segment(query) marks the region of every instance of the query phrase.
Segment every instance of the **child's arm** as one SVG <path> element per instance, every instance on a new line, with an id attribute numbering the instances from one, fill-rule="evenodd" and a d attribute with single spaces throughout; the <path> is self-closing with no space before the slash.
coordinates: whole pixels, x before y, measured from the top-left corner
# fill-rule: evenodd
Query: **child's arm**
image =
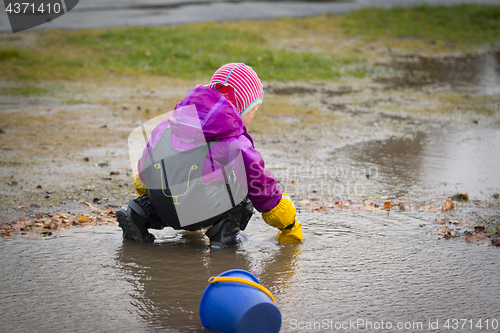
<path id="1" fill-rule="evenodd" d="M 278 187 L 275 177 L 266 169 L 261 155 L 254 147 L 250 137 L 248 142 L 240 141 L 242 149 L 242 153 L 246 168 L 248 187 L 248 197 L 252 202 L 255 208 L 262 213 L 263 220 L 270 225 L 279 229 L 277 238 L 280 244 L 297 242 L 303 240 L 302 229 L 302 224 L 296 220 L 296 210 L 290 198 L 287 194 L 283 194 Z"/>

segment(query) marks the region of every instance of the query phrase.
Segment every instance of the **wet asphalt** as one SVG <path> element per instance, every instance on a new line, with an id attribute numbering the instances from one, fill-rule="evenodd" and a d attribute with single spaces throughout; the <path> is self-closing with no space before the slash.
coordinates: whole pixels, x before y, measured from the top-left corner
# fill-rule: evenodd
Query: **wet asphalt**
<path id="1" fill-rule="evenodd" d="M 250 19 L 266 19 L 285 16 L 292 17 L 298 17 L 319 15 L 325 13 L 336 13 L 340 14 L 365 7 L 384 7 L 411 6 L 419 4 L 440 5 L 448 6 L 466 3 L 471 4 L 498 4 L 499 0 L 379 0 L 311 1 L 250 1 L 212 0 L 147 0 L 143 1 L 135 0 L 80 0 L 77 6 L 66 14 L 48 23 L 35 27 L 29 30 L 64 28 L 69 29 L 94 28 L 118 26 L 156 26 L 211 21 L 232 21 Z M 0 11 L 0 32 L 12 32 L 6 11 L 3 7 Z"/>

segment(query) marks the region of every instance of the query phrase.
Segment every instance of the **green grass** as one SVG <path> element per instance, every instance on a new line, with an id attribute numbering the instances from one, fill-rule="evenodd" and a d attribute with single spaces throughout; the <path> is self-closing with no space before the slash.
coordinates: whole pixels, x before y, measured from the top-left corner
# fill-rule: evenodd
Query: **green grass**
<path id="1" fill-rule="evenodd" d="M 89 102 L 84 100 L 78 99 L 69 99 L 65 101 L 64 104 L 69 105 L 74 105 L 85 104 Z"/>
<path id="2" fill-rule="evenodd" d="M 106 78 L 112 76 L 158 75 L 184 79 L 207 79 L 219 66 L 229 62 L 244 62 L 254 68 L 263 80 L 332 80 L 344 77 L 360 77 L 373 76 L 374 66 L 370 64 L 373 54 L 352 52 L 361 45 L 354 42 L 350 47 L 349 36 L 358 35 L 362 36 L 363 43 L 381 40 L 380 48 L 391 46 L 395 39 L 415 39 L 452 40 L 454 45 L 459 45 L 466 50 L 471 46 L 487 42 L 500 43 L 500 6 L 484 6 L 462 5 L 450 8 L 421 6 L 411 8 L 377 9 L 370 8 L 352 12 L 346 15 L 326 15 L 310 18 L 285 18 L 270 20 L 217 23 L 213 22 L 161 27 L 126 27 L 103 29 L 86 29 L 75 31 L 51 30 L 37 32 L 37 46 L 17 47 L 0 44 L 0 76 L 7 79 L 36 80 L 58 79 L 69 80 Z M 337 45 L 349 45 L 341 49 Z"/>
<path id="3" fill-rule="evenodd" d="M 460 43 L 474 44 L 489 42 L 498 43 L 500 34 L 500 5 L 462 5 L 451 7 L 433 7 L 422 5 L 417 7 L 388 9 L 368 8 L 348 13 L 343 19 L 342 26 L 348 34 L 361 35 L 369 39 L 386 37 L 399 38 L 421 38 L 439 40 L 449 40 Z"/>
<path id="4" fill-rule="evenodd" d="M 346 73 L 342 66 L 359 63 L 359 59 L 306 52 L 295 52 L 272 48 L 261 35 L 223 26 L 220 23 L 203 24 L 157 28 L 149 27 L 118 28 L 97 30 L 63 31 L 49 31 L 42 33 L 40 40 L 43 47 L 38 52 L 28 49 L 8 49 L 0 50 L 5 55 L 0 60 L 0 65 L 5 69 L 4 76 L 22 79 L 73 79 L 79 77 L 103 76 L 113 74 L 124 75 L 146 74 L 163 75 L 175 78 L 193 79 L 210 76 L 215 69 L 228 62 L 244 62 L 254 68 L 264 80 L 324 79 L 338 78 L 343 75 L 364 76 L 364 72 L 355 67 Z"/>
<path id="5" fill-rule="evenodd" d="M 53 92 L 53 89 L 27 84 L 29 85 L 18 86 L 14 86 L 0 87 L 0 95 L 24 96 L 37 96 L 49 94 Z"/>

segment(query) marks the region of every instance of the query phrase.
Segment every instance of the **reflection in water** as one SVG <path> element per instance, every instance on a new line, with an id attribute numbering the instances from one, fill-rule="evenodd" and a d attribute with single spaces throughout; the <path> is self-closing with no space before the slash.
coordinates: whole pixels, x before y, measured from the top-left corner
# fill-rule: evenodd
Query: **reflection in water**
<path id="1" fill-rule="evenodd" d="M 492 128 L 470 128 L 460 131 L 442 130 L 427 134 L 418 133 L 414 138 L 392 139 L 382 142 L 370 142 L 364 143 L 360 150 L 359 146 L 350 147 L 335 153 L 339 155 L 344 155 L 355 164 L 367 165 L 378 170 L 379 180 L 389 187 L 399 187 L 403 194 L 406 185 L 420 186 L 431 192 L 430 195 L 442 195 L 455 192 L 468 193 L 471 199 L 487 199 L 495 192 L 500 192 L 500 174 L 497 169 L 500 164 L 500 130 Z"/>
<path id="2" fill-rule="evenodd" d="M 296 246 L 283 247 L 263 260 L 258 259 L 254 264 L 244 245 L 218 250 L 208 248 L 202 232 L 181 232 L 175 237 L 151 244 L 140 244 L 124 240 L 116 254 L 116 258 L 120 266 L 127 275 L 135 290 L 132 303 L 150 329 L 175 332 L 206 332 L 201 323 L 198 310 L 201 297 L 210 277 L 231 269 L 241 269 L 249 271 L 256 275 L 261 284 L 265 286 L 274 293 L 284 292 L 293 276 L 293 262 L 297 260 Z"/>
<path id="3" fill-rule="evenodd" d="M 488 94 L 500 93 L 500 50 L 479 55 L 468 55 L 460 57 L 448 57 L 436 58 L 420 56 L 402 56 L 394 57 L 390 66 L 403 72 L 398 77 L 377 79 L 377 81 L 388 85 L 394 88 L 407 87 L 419 87 L 434 84 L 447 84 L 454 88 L 469 86 L 479 87 L 482 92 Z"/>
<path id="4" fill-rule="evenodd" d="M 364 164 L 377 171 L 377 176 L 384 178 L 388 183 L 401 185 L 418 183 L 419 177 L 419 172 L 422 168 L 424 156 L 423 154 L 426 138 L 424 134 L 419 133 L 414 137 L 405 137 L 399 140 L 395 139 L 390 139 L 383 142 L 377 141 L 372 141 L 361 144 L 361 149 L 359 145 L 349 147 L 345 149 L 347 156 L 352 159 L 358 164 Z"/>

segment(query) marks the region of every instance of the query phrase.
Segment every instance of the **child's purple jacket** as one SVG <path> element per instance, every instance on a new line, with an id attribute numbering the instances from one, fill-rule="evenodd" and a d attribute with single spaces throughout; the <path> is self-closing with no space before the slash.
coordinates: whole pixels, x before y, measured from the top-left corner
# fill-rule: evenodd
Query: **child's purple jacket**
<path id="1" fill-rule="evenodd" d="M 222 94 L 211 88 L 200 85 L 191 91 L 184 100 L 178 103 L 172 116 L 168 119 L 163 121 L 153 130 L 149 141 L 138 164 L 138 169 L 141 180 L 145 182 L 142 172 L 142 168 L 152 148 L 156 144 L 167 127 L 172 128 L 172 145 L 176 150 L 185 151 L 194 148 L 204 141 L 218 140 L 222 142 L 234 143 L 240 147 L 246 173 L 248 189 L 248 197 L 259 212 L 267 212 L 274 208 L 281 200 L 282 192 L 277 186 L 277 182 L 274 176 L 266 169 L 261 155 L 254 147 L 253 140 L 247 132 L 237 111 L 232 105 Z M 186 125 L 192 123 L 193 119 L 201 125 L 202 131 L 193 126 Z M 203 170 L 210 170 L 210 159 L 206 158 Z M 217 159 L 217 150 L 214 150 L 212 159 Z"/>

